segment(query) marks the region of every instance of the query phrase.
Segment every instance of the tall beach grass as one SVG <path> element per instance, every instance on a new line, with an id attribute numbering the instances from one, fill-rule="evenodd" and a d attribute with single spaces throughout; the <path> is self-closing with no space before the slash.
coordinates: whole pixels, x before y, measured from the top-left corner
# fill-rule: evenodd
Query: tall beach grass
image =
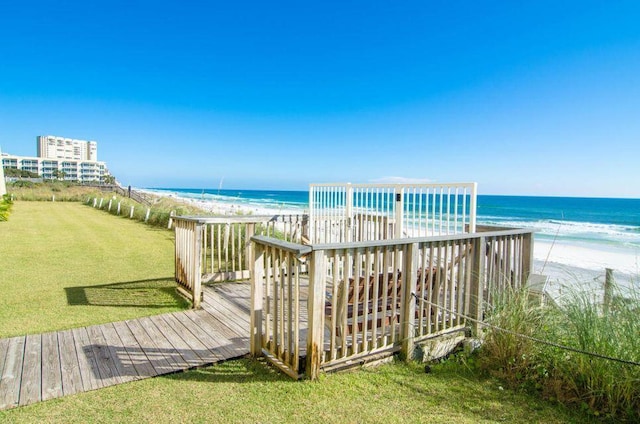
<path id="1" fill-rule="evenodd" d="M 577 406 L 597 416 L 632 422 L 640 422 L 640 319 L 640 288 L 636 282 L 629 287 L 621 288 L 614 285 L 608 303 L 594 301 L 593 288 L 580 289 L 578 284 L 573 284 L 559 304 L 544 305 L 526 290 L 505 292 L 491 309 L 489 321 L 494 327 L 486 327 L 485 341 L 479 353 L 479 363 L 481 368 L 501 378 L 513 386 L 537 392 L 550 399 Z M 551 342 L 546 344 L 535 339 Z"/>
<path id="2" fill-rule="evenodd" d="M 144 205 L 130 198 L 121 196 L 111 192 L 92 194 L 82 200 L 87 205 L 107 212 L 111 214 L 138 221 L 143 222 L 149 225 L 160 227 L 168 227 L 171 216 L 190 215 L 204 215 L 204 211 L 196 207 L 175 201 L 176 200 L 160 197 L 154 197 L 151 205 Z"/>

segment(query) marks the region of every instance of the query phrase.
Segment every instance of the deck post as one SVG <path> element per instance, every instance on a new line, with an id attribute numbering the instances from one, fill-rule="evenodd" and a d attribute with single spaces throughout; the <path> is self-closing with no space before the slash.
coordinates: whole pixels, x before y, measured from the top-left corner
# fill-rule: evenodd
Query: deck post
<path id="1" fill-rule="evenodd" d="M 523 260 L 522 280 L 520 286 L 522 287 L 528 280 L 532 269 L 533 259 L 533 233 L 523 234 L 522 260 Z"/>
<path id="2" fill-rule="evenodd" d="M 613 296 L 614 281 L 613 272 L 613 268 L 605 268 L 605 280 L 603 290 L 604 288 L 603 301 L 603 311 L 606 316 L 609 312 Z"/>
<path id="3" fill-rule="evenodd" d="M 257 357 L 261 356 L 263 342 L 262 338 L 263 334 L 263 308 L 264 284 L 263 280 L 265 275 L 264 262 L 264 246 L 252 241 L 254 257 L 251 263 L 251 284 L 250 327 L 250 349 L 252 356 Z"/>
<path id="4" fill-rule="evenodd" d="M 414 297 L 415 293 L 415 285 L 418 278 L 417 270 L 418 266 L 418 261 L 419 243 L 412 243 L 406 246 L 407 251 L 404 255 L 403 273 L 404 279 L 402 286 L 401 302 L 403 302 L 401 328 L 402 353 L 406 361 L 413 359 L 414 350 L 416 301 Z"/>
<path id="5" fill-rule="evenodd" d="M 325 251 L 321 250 L 315 250 L 311 253 L 310 264 L 308 306 L 308 329 L 307 340 L 306 373 L 308 379 L 315 380 L 319 377 L 323 348 L 324 325 L 323 321 L 325 296 Z"/>
<path id="6" fill-rule="evenodd" d="M 471 326 L 476 337 L 480 330 L 480 323 L 483 317 L 483 292 L 484 286 L 483 281 L 483 277 L 485 273 L 486 245 L 486 238 L 481 236 L 473 239 L 473 244 L 472 254 L 473 252 L 472 270 L 470 278 L 470 290 L 471 296 L 469 304 L 469 311 L 467 311 L 467 315 L 477 320 Z"/>
<path id="7" fill-rule="evenodd" d="M 400 191 L 396 191 L 395 194 L 395 230 L 394 237 L 397 239 L 403 238 L 404 226 L 403 218 L 404 204 L 404 188 L 400 188 Z"/>
<path id="8" fill-rule="evenodd" d="M 476 233 L 477 205 L 477 183 L 472 183 L 470 198 L 470 206 L 469 229 L 469 233 Z"/>
<path id="9" fill-rule="evenodd" d="M 244 269 L 248 268 L 249 272 L 249 278 L 251 278 L 253 274 L 252 273 L 252 265 L 254 261 L 253 255 L 254 245 L 251 241 L 251 236 L 252 238 L 255 234 L 256 223 L 248 223 L 245 228 L 246 228 L 245 233 L 245 258 L 247 266 L 240 271 L 244 274 Z"/>
<path id="10" fill-rule="evenodd" d="M 347 183 L 345 189 L 345 215 L 346 235 L 347 239 L 345 240 L 348 242 L 354 241 L 353 230 L 353 188 L 351 183 Z"/>
<path id="11" fill-rule="evenodd" d="M 202 272 L 201 265 L 201 256 L 200 252 L 202 248 L 202 234 L 204 225 L 200 223 L 197 223 L 194 228 L 195 229 L 193 251 L 193 256 L 194 264 L 193 268 L 192 301 L 194 309 L 200 309 L 201 305 L 202 288 L 201 285 Z"/>

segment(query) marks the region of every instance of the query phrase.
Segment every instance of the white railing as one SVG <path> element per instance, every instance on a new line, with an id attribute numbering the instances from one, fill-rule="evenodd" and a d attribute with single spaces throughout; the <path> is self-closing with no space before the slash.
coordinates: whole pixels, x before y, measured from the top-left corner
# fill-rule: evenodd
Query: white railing
<path id="1" fill-rule="evenodd" d="M 311 244 L 393 239 L 458 234 L 475 232 L 476 220 L 477 183 L 415 184 L 362 184 L 337 183 L 333 184 L 311 184 L 309 192 L 310 224 Z"/>
<path id="2" fill-rule="evenodd" d="M 532 231 L 510 229 L 501 231 L 418 238 L 303 246 L 258 236 L 251 238 L 256 254 L 252 284 L 252 351 L 254 355 L 264 355 L 291 376 L 316 378 L 320 371 L 345 367 L 402 351 L 407 357 L 411 357 L 415 344 L 437 336 L 470 328 L 477 330 L 487 304 L 491 303 L 494 295 L 511 287 L 517 288 L 525 284 L 530 273 L 532 260 Z"/>

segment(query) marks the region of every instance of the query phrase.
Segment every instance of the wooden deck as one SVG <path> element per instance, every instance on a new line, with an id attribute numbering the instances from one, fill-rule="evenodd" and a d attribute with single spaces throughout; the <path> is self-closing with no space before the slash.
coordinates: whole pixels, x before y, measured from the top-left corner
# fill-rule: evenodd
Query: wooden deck
<path id="1" fill-rule="evenodd" d="M 49 333 L 0 339 L 0 409 L 6 409 L 140 379 L 187 370 L 242 356 L 249 353 L 249 283 L 225 283 L 205 288 L 202 309 L 185 311 Z"/>

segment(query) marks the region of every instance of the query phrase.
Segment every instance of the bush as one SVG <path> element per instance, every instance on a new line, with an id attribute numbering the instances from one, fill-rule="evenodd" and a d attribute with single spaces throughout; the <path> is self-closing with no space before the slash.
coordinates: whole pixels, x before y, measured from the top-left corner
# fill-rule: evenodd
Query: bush
<path id="1" fill-rule="evenodd" d="M 1 199 L 0 197 L 0 221 L 7 221 L 8 219 L 13 202 L 9 194 L 5 194 Z"/>

